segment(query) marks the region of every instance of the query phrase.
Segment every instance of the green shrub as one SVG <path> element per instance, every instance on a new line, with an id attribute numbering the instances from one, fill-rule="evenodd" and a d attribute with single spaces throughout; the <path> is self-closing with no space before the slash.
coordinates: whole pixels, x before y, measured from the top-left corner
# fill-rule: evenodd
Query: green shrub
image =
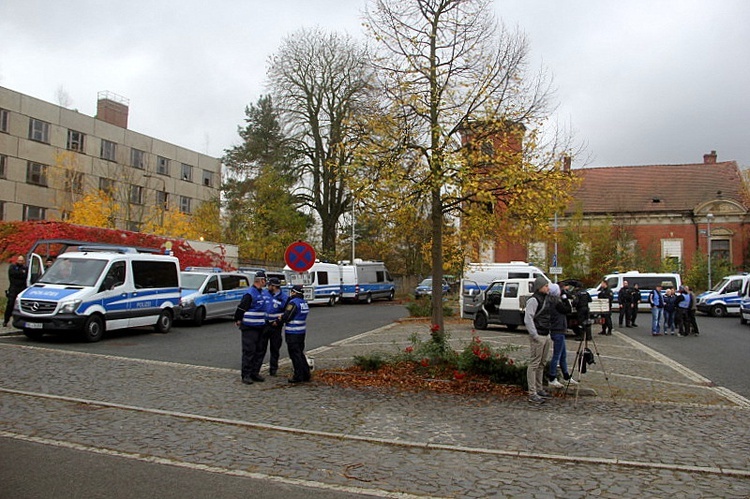
<path id="1" fill-rule="evenodd" d="M 382 353 L 377 352 L 365 355 L 354 356 L 353 360 L 355 365 L 358 366 L 367 371 L 375 371 L 379 370 L 382 366 L 389 362 L 387 358 Z"/>
<path id="2" fill-rule="evenodd" d="M 523 386 L 526 382 L 526 365 L 517 363 L 510 353 L 518 350 L 519 346 L 507 345 L 501 348 L 493 348 L 488 343 L 483 343 L 479 337 L 475 336 L 469 344 L 457 356 L 457 366 L 460 371 L 488 376 L 493 382 L 514 384 Z"/>
<path id="3" fill-rule="evenodd" d="M 406 307 L 409 312 L 411 317 L 430 317 L 432 314 L 432 306 L 431 297 L 421 297 L 411 302 L 407 303 Z M 455 315 L 454 309 L 447 305 L 443 305 L 443 313 L 444 317 L 451 317 Z"/>

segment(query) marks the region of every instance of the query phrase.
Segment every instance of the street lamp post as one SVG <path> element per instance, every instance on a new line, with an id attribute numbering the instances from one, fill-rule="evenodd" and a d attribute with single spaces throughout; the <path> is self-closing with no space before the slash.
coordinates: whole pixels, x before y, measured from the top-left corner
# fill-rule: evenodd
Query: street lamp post
<path id="1" fill-rule="evenodd" d="M 711 222 L 714 216 L 712 213 L 708 213 L 707 216 L 707 260 L 708 282 L 708 290 L 712 289 L 712 268 L 711 263 L 712 259 L 711 250 Z"/>

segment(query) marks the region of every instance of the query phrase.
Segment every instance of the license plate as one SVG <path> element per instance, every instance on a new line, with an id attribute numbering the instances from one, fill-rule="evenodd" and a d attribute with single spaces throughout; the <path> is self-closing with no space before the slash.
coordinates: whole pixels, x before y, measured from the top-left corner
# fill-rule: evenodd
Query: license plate
<path id="1" fill-rule="evenodd" d="M 32 329 L 43 329 L 43 327 L 44 327 L 42 323 L 34 323 L 26 322 L 24 325 L 25 328 Z"/>

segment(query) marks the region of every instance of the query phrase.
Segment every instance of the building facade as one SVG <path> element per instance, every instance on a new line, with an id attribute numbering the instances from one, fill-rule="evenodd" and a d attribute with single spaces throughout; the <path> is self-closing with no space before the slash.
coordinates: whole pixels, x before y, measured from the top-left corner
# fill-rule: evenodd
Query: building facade
<path id="1" fill-rule="evenodd" d="M 221 179 L 221 160 L 129 130 L 127 126 L 129 103 L 121 97 L 108 93 L 99 93 L 97 114 L 94 118 L 0 86 L 0 220 L 64 220 L 75 202 L 81 200 L 85 194 L 102 191 L 119 207 L 114 217 L 117 228 L 139 230 L 146 220 L 167 209 L 177 209 L 186 214 L 192 214 L 202 202 L 218 198 Z"/>

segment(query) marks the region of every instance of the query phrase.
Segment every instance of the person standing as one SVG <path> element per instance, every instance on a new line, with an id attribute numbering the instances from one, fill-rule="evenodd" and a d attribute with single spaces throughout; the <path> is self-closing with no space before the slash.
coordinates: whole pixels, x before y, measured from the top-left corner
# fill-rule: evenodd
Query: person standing
<path id="1" fill-rule="evenodd" d="M 279 364 L 280 350 L 282 343 L 282 327 L 280 320 L 288 300 L 288 296 L 281 288 L 281 283 L 279 279 L 275 277 L 271 277 L 267 282 L 268 290 L 270 296 L 267 301 L 266 310 L 266 326 L 263 337 L 261 351 L 265 353 L 270 344 L 269 375 L 276 376 Z"/>
<path id="2" fill-rule="evenodd" d="M 623 284 L 618 293 L 619 317 L 619 327 L 623 327 L 623 319 L 625 319 L 625 327 L 631 327 L 630 322 L 631 289 L 629 288 L 628 281 L 624 280 Z"/>
<path id="3" fill-rule="evenodd" d="M 697 301 L 694 294 L 690 288 L 686 284 L 685 289 L 690 297 L 690 306 L 688 310 L 688 319 L 690 326 L 693 335 L 698 336 L 699 334 L 699 329 L 697 323 L 696 317 L 697 311 Z"/>
<path id="4" fill-rule="evenodd" d="M 681 336 L 687 336 L 690 331 L 690 322 L 688 316 L 688 312 L 691 306 L 691 295 L 686 291 L 684 286 L 682 286 L 675 302 L 676 304 L 676 317 L 678 328 L 678 334 Z"/>
<path id="5" fill-rule="evenodd" d="M 9 266 L 8 273 L 9 287 L 6 292 L 7 302 L 4 315 L 3 327 L 7 327 L 12 315 L 13 310 L 17 296 L 26 288 L 26 280 L 28 268 L 25 264 L 25 257 L 22 255 L 18 255 L 15 262 Z"/>
<path id="6" fill-rule="evenodd" d="M 608 311 L 602 314 L 603 323 L 602 324 L 602 331 L 598 334 L 605 335 L 612 335 L 613 326 L 611 312 L 614 296 L 612 291 L 609 287 L 607 281 L 603 280 L 600 287 L 600 290 L 597 296 L 600 299 L 607 300 L 608 304 Z"/>
<path id="7" fill-rule="evenodd" d="M 652 319 L 651 330 L 651 334 L 655 336 L 657 335 L 661 335 L 661 327 L 664 305 L 664 298 L 661 292 L 662 288 L 661 284 L 657 284 L 654 290 L 651 291 L 649 295 L 649 301 L 651 308 Z"/>
<path id="8" fill-rule="evenodd" d="M 641 300 L 641 296 L 639 286 L 636 282 L 631 289 L 630 317 L 630 321 L 631 327 L 637 327 L 636 320 L 638 312 L 638 307 Z"/>
<path id="9" fill-rule="evenodd" d="M 309 306 L 304 297 L 303 287 L 300 285 L 293 285 L 290 297 L 284 309 L 284 313 L 279 321 L 282 325 L 286 324 L 285 339 L 290 359 L 292 363 L 294 372 L 292 377 L 288 379 L 288 383 L 294 383 L 309 382 L 311 378 L 310 368 L 307 359 L 304 354 L 306 331 L 306 320 L 309 313 Z"/>
<path id="10" fill-rule="evenodd" d="M 535 280 L 532 287 L 533 295 L 527 300 L 524 318 L 524 323 L 529 334 L 530 348 L 530 359 L 527 369 L 528 394 L 528 401 L 535 404 L 543 404 L 550 395 L 543 390 L 544 364 L 549 353 L 550 343 L 549 333 L 551 329 L 552 315 L 551 311 L 555 307 L 550 307 L 547 301 L 549 290 L 549 282 L 545 277 L 540 275 Z"/>
<path id="11" fill-rule="evenodd" d="M 242 338 L 242 356 L 241 373 L 242 383 L 251 384 L 255 381 L 261 382 L 265 380 L 259 373 L 263 358 L 258 362 L 259 352 L 261 351 L 263 334 L 266 324 L 266 308 L 267 292 L 265 288 L 266 277 L 264 272 L 258 271 L 255 275 L 253 284 L 244 295 L 234 314 L 235 323 L 240 329 Z"/>
<path id="12" fill-rule="evenodd" d="M 565 386 L 557 379 L 558 366 L 564 379 L 572 384 L 578 383 L 572 379 L 568 371 L 567 362 L 567 353 L 565 339 L 565 333 L 567 329 L 567 321 L 566 316 L 571 313 L 572 309 L 569 298 L 561 290 L 558 284 L 554 283 L 548 285 L 547 303 L 555 308 L 551 316 L 550 336 L 553 344 L 553 352 L 548 371 L 548 383 L 550 387 L 561 388 Z"/>
<path id="13" fill-rule="evenodd" d="M 667 334 L 669 329 L 669 335 L 674 335 L 675 333 L 676 298 L 673 288 L 668 288 L 664 297 L 664 334 Z"/>

